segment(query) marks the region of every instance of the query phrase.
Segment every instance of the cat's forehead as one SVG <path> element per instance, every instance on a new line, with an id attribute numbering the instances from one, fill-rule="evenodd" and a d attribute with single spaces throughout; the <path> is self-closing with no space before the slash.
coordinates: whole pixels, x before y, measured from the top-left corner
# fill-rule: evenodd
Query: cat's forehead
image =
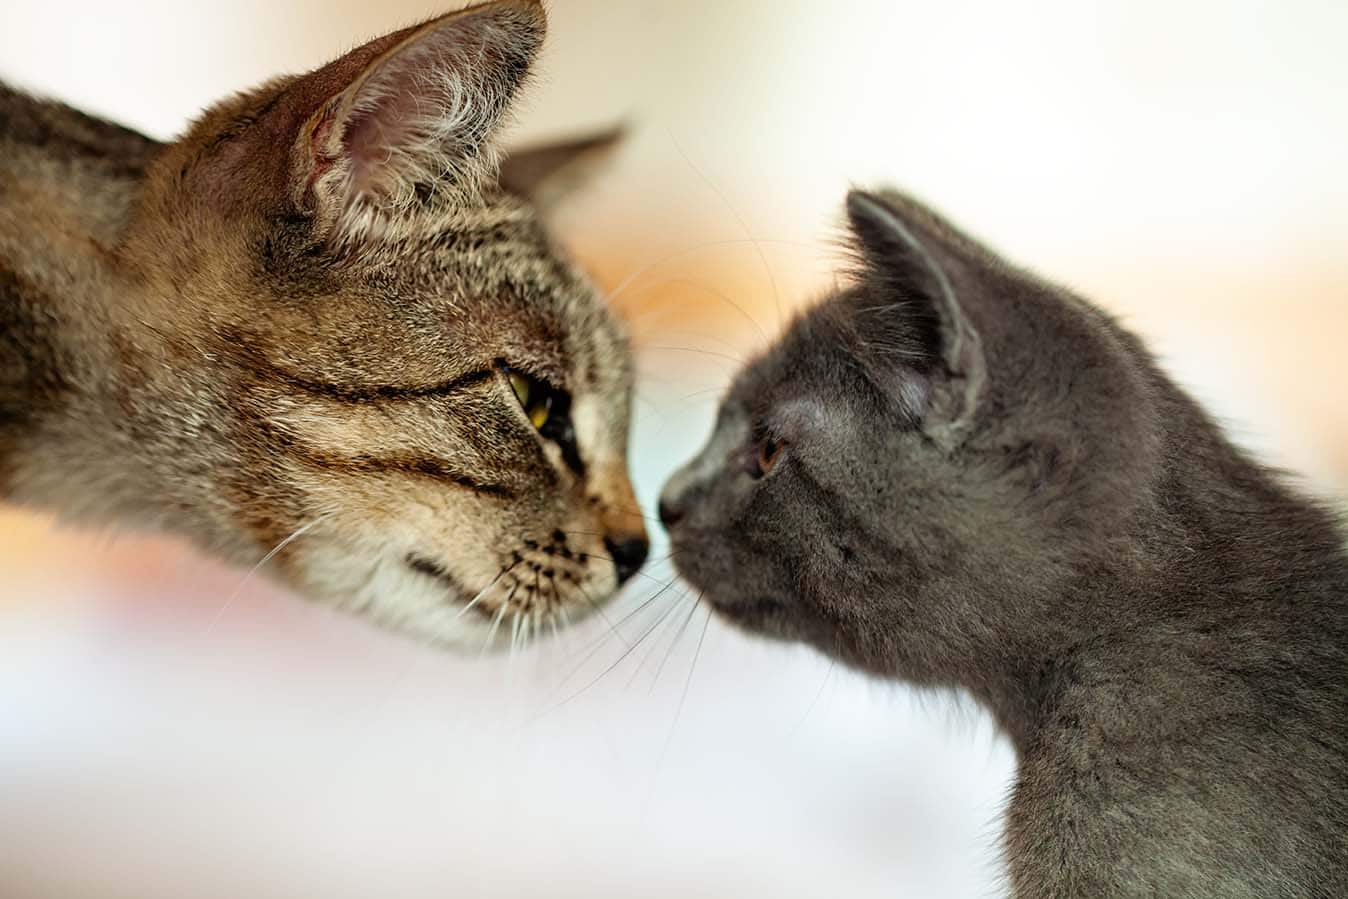
<path id="1" fill-rule="evenodd" d="M 527 206 L 508 197 L 480 208 L 453 210 L 380 244 L 358 258 L 310 265 L 262 266 L 252 288 L 233 295 L 231 323 L 212 329 L 247 348 L 249 354 L 305 380 L 320 381 L 356 391 L 381 386 L 415 387 L 448 382 L 468 373 L 503 367 L 517 368 L 574 393 L 615 397 L 631 379 L 625 332 L 586 277 L 568 261 Z"/>

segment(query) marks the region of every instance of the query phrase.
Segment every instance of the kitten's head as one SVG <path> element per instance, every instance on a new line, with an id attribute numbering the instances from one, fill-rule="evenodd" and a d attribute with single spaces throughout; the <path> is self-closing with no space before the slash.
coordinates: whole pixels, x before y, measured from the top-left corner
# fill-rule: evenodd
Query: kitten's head
<path id="1" fill-rule="evenodd" d="M 1101 314 L 1065 293 L 1008 266 L 909 198 L 853 192 L 847 206 L 858 264 L 854 284 L 799 316 L 780 341 L 738 375 L 724 401 L 709 444 L 668 482 L 660 503 L 680 571 L 724 617 L 754 632 L 808 642 L 861 669 L 928 682 L 949 682 L 951 670 L 978 671 L 985 654 L 1017 652 L 1036 629 L 1051 634 L 1074 613 L 1055 605 L 1061 583 L 1083 570 L 1129 514 L 1155 452 L 1144 355 Z"/>
<path id="2" fill-rule="evenodd" d="M 542 40 L 545 21 L 537 1 L 500 0 L 377 39 L 309 75 L 278 81 L 214 107 L 156 162 L 123 250 L 139 277 L 120 360 L 127 427 L 141 429 L 143 463 L 168 495 L 159 515 L 241 562 L 277 549 L 267 568 L 307 593 L 442 642 L 482 644 L 489 632 L 542 625 L 601 603 L 642 564 L 648 542 L 626 470 L 626 443 L 632 374 L 625 332 L 544 230 L 524 193 L 589 146 L 584 143 L 506 161 L 498 181 L 493 137 Z"/>

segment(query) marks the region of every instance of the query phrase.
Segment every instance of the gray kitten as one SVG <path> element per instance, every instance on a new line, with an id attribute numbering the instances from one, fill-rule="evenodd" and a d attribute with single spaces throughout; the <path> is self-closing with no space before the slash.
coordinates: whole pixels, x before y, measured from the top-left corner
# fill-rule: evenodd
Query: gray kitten
<path id="1" fill-rule="evenodd" d="M 723 617 L 752 632 L 806 642 L 862 671 L 923 685 L 964 687 L 990 710 L 1019 751 L 1019 774 L 1008 806 L 1005 849 L 1014 896 L 1348 897 L 1348 558 L 1334 517 L 1232 446 L 1200 408 L 1162 373 L 1137 338 L 1083 300 L 1006 263 L 908 197 L 853 192 L 847 206 L 859 262 L 856 283 L 797 319 L 779 343 L 739 374 L 724 402 L 710 443 L 665 488 L 661 506 L 681 571 Z"/>
<path id="2" fill-rule="evenodd" d="M 306 594 L 438 642 L 479 644 L 503 633 L 521 634 L 600 604 L 642 564 L 648 544 L 625 464 L 633 371 L 626 334 L 587 280 L 559 251 L 527 198 L 588 146 L 584 142 L 510 158 L 497 179 L 497 133 L 543 42 L 547 22 L 538 0 L 495 0 L 384 35 L 303 76 L 283 77 L 214 105 L 180 139 L 162 145 L 126 129 L 0 86 L 0 501 L 38 507 L 85 524 L 145 527 L 183 536 L 217 556 L 247 565 L 266 559 L 266 571 Z"/>

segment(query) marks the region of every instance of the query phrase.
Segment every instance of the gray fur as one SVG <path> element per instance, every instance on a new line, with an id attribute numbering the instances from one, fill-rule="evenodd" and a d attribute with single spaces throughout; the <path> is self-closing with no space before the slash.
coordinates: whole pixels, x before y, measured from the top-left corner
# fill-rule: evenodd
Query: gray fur
<path id="1" fill-rule="evenodd" d="M 680 569 L 722 616 L 754 633 L 806 642 L 864 672 L 923 685 L 965 688 L 991 711 L 1019 751 L 1019 771 L 1007 811 L 1005 851 L 1014 896 L 1331 897 L 1348 895 L 1348 555 L 1335 517 L 1232 446 L 1200 408 L 1164 375 L 1138 340 L 1089 303 L 1004 262 L 908 197 L 857 192 L 847 203 L 859 261 L 855 284 L 797 318 L 780 342 L 738 374 L 707 447 L 668 483 L 661 503 Z M 781 447 L 766 474 L 757 461 L 763 441 Z"/>

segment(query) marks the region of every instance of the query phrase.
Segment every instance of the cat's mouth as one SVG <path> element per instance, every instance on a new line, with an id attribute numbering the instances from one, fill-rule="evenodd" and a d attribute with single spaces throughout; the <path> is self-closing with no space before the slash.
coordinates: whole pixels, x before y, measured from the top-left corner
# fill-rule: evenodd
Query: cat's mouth
<path id="1" fill-rule="evenodd" d="M 413 570 L 437 581 L 453 592 L 456 597 L 467 599 L 471 594 L 458 579 L 441 565 L 431 560 L 410 553 L 405 560 L 409 567 Z M 476 611 L 490 620 L 492 613 L 479 604 L 473 607 Z"/>

